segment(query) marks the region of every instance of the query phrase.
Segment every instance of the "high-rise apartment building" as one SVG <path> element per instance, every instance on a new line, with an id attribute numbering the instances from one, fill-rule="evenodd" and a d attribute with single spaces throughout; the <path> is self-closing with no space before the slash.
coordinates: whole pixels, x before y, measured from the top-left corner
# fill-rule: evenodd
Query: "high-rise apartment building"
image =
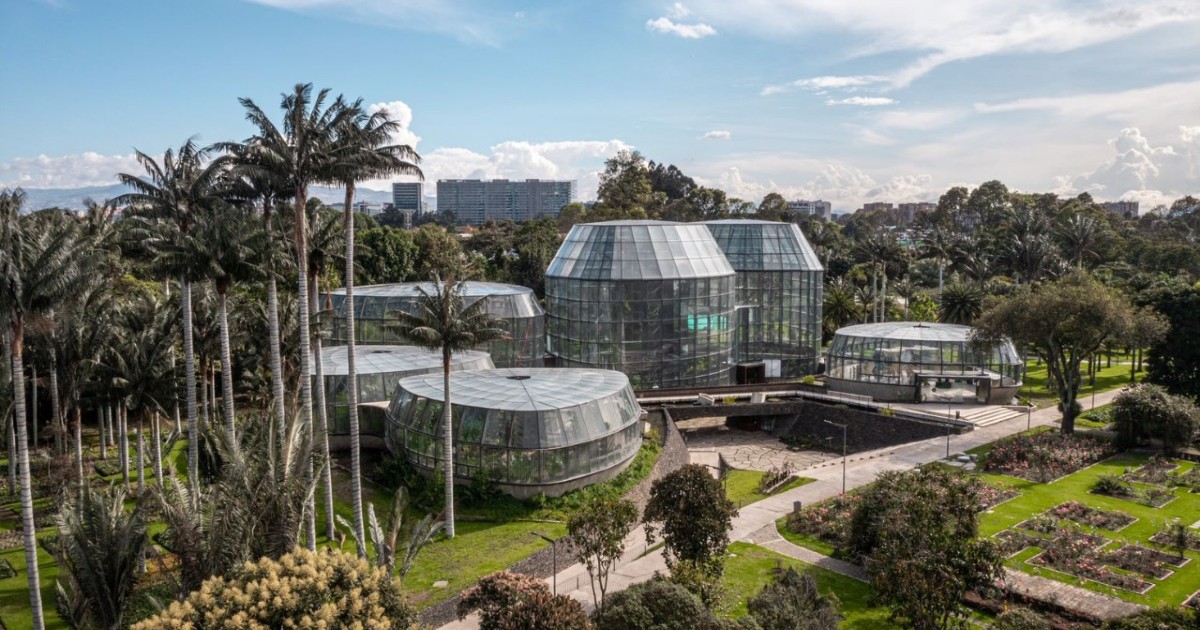
<path id="1" fill-rule="evenodd" d="M 576 182 L 572 180 L 542 180 L 532 179 L 522 181 L 498 180 L 438 180 L 437 185 L 438 212 L 452 212 L 457 222 L 478 226 L 490 220 L 499 221 L 507 220 L 524 221 L 545 217 L 557 217 L 563 206 L 575 200 Z"/>
<path id="2" fill-rule="evenodd" d="M 906 225 L 911 224 L 919 213 L 930 212 L 936 208 L 936 204 L 929 202 L 913 202 L 911 203 L 900 203 L 898 207 L 900 214 L 901 224 Z"/>
<path id="3" fill-rule="evenodd" d="M 420 182 L 398 182 L 392 184 L 393 202 L 393 207 L 401 212 L 412 213 L 419 215 L 423 213 L 423 184 Z"/>
<path id="4" fill-rule="evenodd" d="M 1121 217 L 1128 217 L 1137 218 L 1139 215 L 1139 202 L 1135 201 L 1118 201 L 1114 202 L 1104 202 L 1100 204 L 1109 214 Z"/>
<path id="5" fill-rule="evenodd" d="M 799 215 L 805 215 L 818 216 L 827 221 L 832 221 L 832 206 L 830 202 L 821 200 L 799 200 L 787 202 L 788 209 Z"/>

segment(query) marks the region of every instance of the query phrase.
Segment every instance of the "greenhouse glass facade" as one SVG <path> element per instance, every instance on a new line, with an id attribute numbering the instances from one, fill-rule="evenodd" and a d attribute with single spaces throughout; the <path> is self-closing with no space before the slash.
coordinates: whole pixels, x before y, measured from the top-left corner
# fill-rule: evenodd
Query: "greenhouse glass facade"
<path id="1" fill-rule="evenodd" d="M 735 362 L 765 362 L 768 377 L 792 378 L 816 373 L 821 343 L 821 318 L 823 269 L 818 258 L 795 223 L 734 219 L 705 222 L 736 274 L 736 306 L 737 322 L 733 353 Z"/>
<path id="2" fill-rule="evenodd" d="M 550 264 L 546 276 L 547 350 L 562 367 L 596 367 L 620 370 L 628 376 L 634 388 L 717 385 L 729 383 L 734 329 L 734 271 L 704 225 L 651 221 L 615 221 L 574 226 Z"/>
<path id="3" fill-rule="evenodd" d="M 636 454 L 642 442 L 641 411 L 626 376 L 616 371 L 583 369 L 517 368 L 457 373 L 452 378 L 452 424 L 455 437 L 455 481 L 466 483 L 482 472 L 491 476 L 506 491 L 523 499 L 541 493 L 552 496 L 615 476 Z M 427 374 L 401 380 L 388 410 L 387 447 L 394 454 L 402 454 L 417 468 L 430 474 L 443 466 L 441 430 L 444 399 L 443 378 Z"/>
<path id="4" fill-rule="evenodd" d="M 836 332 L 827 355 L 827 382 L 830 390 L 869 395 L 879 400 L 926 402 L 958 402 L 992 404 L 1007 404 L 1020 388 L 1024 364 L 1010 340 L 980 351 L 970 344 L 971 327 L 957 325 L 914 322 L 888 322 L 845 327 Z"/>
<path id="5" fill-rule="evenodd" d="M 441 353 L 411 346 L 356 346 L 356 369 L 358 376 L 358 400 L 360 404 L 392 400 L 398 381 L 407 376 L 436 373 L 440 379 L 443 370 Z M 346 346 L 322 348 L 322 367 L 326 391 L 326 406 L 330 435 L 349 435 L 349 383 Z M 452 371 L 485 370 L 495 367 L 487 353 L 479 351 L 465 351 L 452 354 Z M 383 437 L 385 433 L 383 422 L 366 420 L 361 414 L 362 422 L 360 429 L 361 434 Z M 315 364 L 312 368 L 315 382 Z"/>
<path id="6" fill-rule="evenodd" d="M 478 349 L 488 351 L 497 367 L 542 367 L 545 352 L 544 329 L 544 312 L 532 290 L 526 287 L 488 282 L 467 281 L 462 283 L 465 304 L 469 305 L 480 299 L 486 299 L 488 313 L 505 321 L 509 339 L 494 341 Z M 355 316 L 355 335 L 358 343 L 366 345 L 403 343 L 394 325 L 397 311 L 414 313 L 423 291 L 434 292 L 433 282 L 360 286 L 354 288 Z M 346 313 L 347 305 L 344 288 L 326 294 L 332 309 L 331 344 L 344 344 L 347 340 Z"/>

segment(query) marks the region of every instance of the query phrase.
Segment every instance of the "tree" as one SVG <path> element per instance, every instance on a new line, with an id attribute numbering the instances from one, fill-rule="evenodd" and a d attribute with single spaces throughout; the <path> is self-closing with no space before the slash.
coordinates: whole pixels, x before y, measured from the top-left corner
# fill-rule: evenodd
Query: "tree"
<path id="1" fill-rule="evenodd" d="M 622 150 L 605 162 L 605 170 L 600 173 L 596 205 L 588 211 L 588 221 L 597 221 L 624 219 L 643 219 L 657 216 L 667 198 L 666 194 L 654 190 L 650 174 L 650 168 L 643 156 L 637 151 Z"/>
<path id="2" fill-rule="evenodd" d="M 1200 287 L 1160 287 L 1143 294 L 1139 299 L 1140 303 L 1151 306 L 1165 317 L 1169 325 L 1168 331 L 1152 340 L 1140 339 L 1139 343 L 1150 348 L 1146 380 L 1165 386 L 1171 393 L 1200 398 L 1200 344 L 1185 342 L 1189 340 L 1200 339 Z"/>
<path id="3" fill-rule="evenodd" d="M 434 224 L 425 224 L 416 229 L 412 234 L 414 244 L 417 250 L 416 279 L 424 281 L 430 280 L 435 277 L 468 279 L 470 271 L 465 268 L 463 250 L 460 240 L 456 234 Z"/>
<path id="4" fill-rule="evenodd" d="M 1108 620 L 1101 626 L 1101 630 L 1195 630 L 1200 629 L 1200 615 L 1194 610 L 1188 611 L 1177 607 L 1146 609 L 1129 616 Z"/>
<path id="5" fill-rule="evenodd" d="M 163 612 L 132 627 L 136 630 L 154 630 L 183 627 L 208 628 L 235 627 L 261 629 L 307 625 L 344 628 L 358 627 L 406 629 L 417 620 L 413 609 L 404 599 L 399 587 L 383 570 L 370 567 L 366 560 L 326 548 L 318 552 L 297 549 L 278 560 L 263 558 L 246 564 L 231 577 L 214 576 L 182 602 L 174 602 Z M 286 589 L 287 597 L 261 597 L 261 593 L 278 593 Z"/>
<path id="6" fill-rule="evenodd" d="M 45 316 L 66 298 L 78 289 L 82 281 L 79 261 L 85 254 L 82 240 L 77 238 L 73 224 L 65 223 L 49 229 L 20 214 L 26 195 L 19 189 L 14 191 L 0 190 L 0 317 L 6 322 L 10 335 L 13 399 L 15 417 L 18 467 L 17 473 L 21 508 L 21 517 L 33 627 L 37 630 L 44 628 L 38 566 L 36 532 L 29 461 L 29 442 L 26 428 L 25 385 L 23 354 L 26 324 L 29 319 Z"/>
<path id="7" fill-rule="evenodd" d="M 807 573 L 802 574 L 789 567 L 748 601 L 748 612 L 762 630 L 836 630 L 842 618 L 837 601 L 820 594 L 815 579 Z"/>
<path id="8" fill-rule="evenodd" d="M 1082 384 L 1080 362 L 1093 355 L 1110 341 L 1123 339 L 1128 333 L 1134 313 L 1130 303 L 1113 290 L 1100 284 L 1087 275 L 1076 273 L 1061 280 L 1017 293 L 993 304 L 976 320 L 971 342 L 980 347 L 992 347 L 1006 338 L 1028 349 L 1045 361 L 1051 379 L 1060 398 L 1063 433 L 1073 433 L 1075 416 L 1080 412 L 1077 398 Z"/>
<path id="9" fill-rule="evenodd" d="M 616 593 L 611 597 L 604 616 L 597 619 L 597 630 L 713 630 L 736 627 L 733 623 L 716 618 L 699 599 L 685 588 L 671 581 L 657 577 L 650 580 L 638 583 Z"/>
<path id="10" fill-rule="evenodd" d="M 356 282 L 360 284 L 377 284 L 409 281 L 414 278 L 418 254 L 416 246 L 410 233 L 405 230 L 386 227 L 380 227 L 358 231 L 359 251 L 357 255 Z"/>
<path id="11" fill-rule="evenodd" d="M 566 595 L 552 595 L 543 580 L 505 570 L 481 577 L 477 584 L 464 592 L 457 608 L 458 618 L 462 619 L 476 611 L 480 613 L 480 630 L 590 630 L 593 626 L 579 602 Z"/>
<path id="12" fill-rule="evenodd" d="M 763 220 L 774 221 L 781 221 L 790 222 L 792 218 L 791 210 L 788 207 L 786 199 L 780 194 L 776 192 L 766 194 L 757 207 L 756 218 Z"/>
<path id="13" fill-rule="evenodd" d="M 197 416 L 196 369 L 192 325 L 192 280 L 204 271 L 194 266 L 195 260 L 191 254 L 197 248 L 191 234 L 203 208 L 219 194 L 218 182 L 224 174 L 225 164 L 220 160 L 207 161 L 208 151 L 199 147 L 190 139 L 175 152 L 169 149 L 162 156 L 161 164 L 145 153 L 136 152 L 138 161 L 146 172 L 145 178 L 123 173 L 118 174 L 119 181 L 135 191 L 115 198 L 114 204 L 129 206 L 130 213 L 164 229 L 164 243 L 178 254 L 171 259 L 180 266 L 165 270 L 179 275 L 182 298 L 182 328 L 189 435 L 198 435 Z M 189 440 L 189 478 L 197 479 L 198 444 L 196 440 Z"/>
<path id="14" fill-rule="evenodd" d="M 652 543 L 660 533 L 665 545 L 665 554 L 668 568 L 672 569 L 682 562 L 690 563 L 715 580 L 722 573 L 724 555 L 733 518 L 739 512 L 727 497 L 723 487 L 702 464 L 688 464 L 654 482 L 642 519 L 646 527 L 647 540 Z"/>
<path id="15" fill-rule="evenodd" d="M 56 555 L 61 577 L 56 584 L 59 610 L 74 627 L 93 627 L 116 630 L 121 627 L 125 606 L 133 592 L 147 532 L 140 499 L 131 512 L 124 508 L 125 492 L 119 489 L 96 490 L 85 484 L 76 492 L 70 493 L 58 516 L 59 534 L 59 550 Z"/>
<path id="16" fill-rule="evenodd" d="M 982 314 L 983 306 L 983 291 L 976 286 L 955 283 L 947 287 L 940 300 L 937 313 L 939 322 L 969 326 Z"/>
<path id="17" fill-rule="evenodd" d="M 1189 445 L 1200 433 L 1200 410 L 1194 401 L 1183 396 L 1173 395 L 1160 386 L 1152 384 L 1141 384 L 1122 391 L 1113 401 L 1113 418 L 1121 445 L 1128 447 L 1134 446 L 1146 438 L 1161 440 L 1165 450 L 1170 451 Z"/>
<path id="18" fill-rule="evenodd" d="M 977 478 L 935 467 L 927 467 L 908 472 L 884 472 L 863 494 L 852 515 L 850 549 L 856 556 L 871 558 L 866 564 L 871 583 L 881 601 L 892 607 L 892 620 L 905 622 L 916 629 L 948 628 L 962 613 L 961 599 L 967 591 L 989 587 L 1002 573 L 1002 557 L 992 541 L 977 538 L 981 483 Z"/>
<path id="19" fill-rule="evenodd" d="M 454 441 L 451 420 L 452 399 L 451 390 L 451 365 L 452 353 L 470 349 L 495 340 L 507 338 L 506 323 L 490 314 L 486 308 L 486 300 L 478 300 L 466 306 L 463 296 L 464 285 L 451 276 L 443 280 L 436 276 L 431 290 L 420 287 L 415 313 L 400 312 L 398 326 L 400 335 L 411 343 L 427 349 L 440 351 L 442 355 L 444 395 L 440 430 L 443 438 L 441 454 L 444 468 L 446 535 L 454 539 L 454 484 L 455 472 L 453 464 Z"/>
<path id="20" fill-rule="evenodd" d="M 590 578 L 597 617 L 603 616 L 605 597 L 608 585 L 609 574 L 619 560 L 625 549 L 624 539 L 638 522 L 638 508 L 633 502 L 616 498 L 592 497 L 570 516 L 567 527 L 578 561 L 586 565 Z"/>
<path id="21" fill-rule="evenodd" d="M 990 630 L 1051 630 L 1052 626 L 1042 617 L 1028 608 L 1018 608 L 1009 609 L 997 616 L 995 621 L 986 627 Z"/>
<path id="22" fill-rule="evenodd" d="M 822 313 L 825 332 L 827 337 L 840 328 L 860 321 L 863 315 L 862 310 L 855 298 L 853 288 L 845 284 L 840 284 L 835 282 L 826 287 L 824 292 Z"/>
<path id="23" fill-rule="evenodd" d="M 1080 213 L 1072 213 L 1059 225 L 1056 234 L 1066 256 L 1067 261 L 1078 268 L 1082 268 L 1086 259 L 1097 258 L 1098 254 L 1094 248 L 1102 233 L 1102 225 L 1101 221 L 1093 217 Z"/>

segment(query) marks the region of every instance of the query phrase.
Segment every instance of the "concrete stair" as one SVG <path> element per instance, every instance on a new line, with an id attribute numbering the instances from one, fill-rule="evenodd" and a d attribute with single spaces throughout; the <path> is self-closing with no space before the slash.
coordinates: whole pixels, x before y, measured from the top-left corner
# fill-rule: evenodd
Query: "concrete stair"
<path id="1" fill-rule="evenodd" d="M 1002 422 L 1025 415 L 1024 413 L 1011 409 L 1003 407 L 986 407 L 961 416 L 962 420 L 971 423 L 978 427 L 988 426 Z"/>

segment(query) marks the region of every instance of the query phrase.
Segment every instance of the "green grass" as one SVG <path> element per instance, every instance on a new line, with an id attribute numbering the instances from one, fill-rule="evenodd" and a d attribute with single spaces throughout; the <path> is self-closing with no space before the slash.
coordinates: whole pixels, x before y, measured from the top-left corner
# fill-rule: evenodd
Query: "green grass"
<path id="1" fill-rule="evenodd" d="M 727 558 L 722 583 L 725 590 L 725 607 L 721 612 L 726 617 L 736 619 L 747 615 L 747 601 L 773 578 L 777 569 L 793 567 L 798 571 L 812 575 L 816 580 L 820 591 L 827 594 L 832 591 L 842 603 L 842 613 L 845 618 L 839 627 L 860 630 L 893 628 L 887 619 L 888 611 L 885 607 L 871 606 L 869 602 L 874 590 L 866 583 L 749 543 L 734 542 L 728 549 L 732 556 Z"/>
<path id="2" fill-rule="evenodd" d="M 725 481 L 726 493 L 728 498 L 739 508 L 761 500 L 769 495 L 759 494 L 758 490 L 762 479 L 767 474 L 759 471 L 733 469 L 728 472 Z M 802 477 L 797 478 L 778 489 L 772 494 L 778 494 L 815 481 L 815 479 Z"/>
<path id="3" fill-rule="evenodd" d="M 8 560 L 17 571 L 17 575 L 0 581 L 0 619 L 11 630 L 32 628 L 32 621 L 24 547 L 0 551 L 0 556 Z M 54 584 L 58 577 L 58 566 L 40 544 L 38 550 L 38 566 L 46 629 L 66 629 L 70 627 L 60 618 L 55 610 L 55 591 Z M 38 539 L 56 532 L 56 528 L 51 527 L 38 530 Z"/>
<path id="4" fill-rule="evenodd" d="M 1041 484 L 1010 477 L 986 474 L 981 475 L 986 482 L 1012 487 L 1020 491 L 1021 495 L 983 514 L 980 523 L 980 535 L 989 536 L 1066 501 L 1075 500 L 1100 509 L 1123 512 L 1137 518 L 1135 522 L 1117 533 L 1096 529 L 1090 531 L 1113 540 L 1156 548 L 1148 539 L 1173 518 L 1180 518 L 1189 524 L 1200 518 L 1200 494 L 1189 493 L 1185 487 L 1172 489 L 1177 498 L 1162 508 L 1152 508 L 1131 501 L 1089 493 L 1090 488 L 1101 475 L 1121 475 L 1127 467 L 1136 467 L 1145 462 L 1147 457 L 1122 454 L 1096 464 L 1049 484 Z M 1033 554 L 1021 554 L 1007 562 L 1009 566 L 1031 573 L 1070 583 L 1136 603 L 1152 606 L 1178 606 L 1200 585 L 1200 553 L 1187 552 L 1192 561 L 1163 581 L 1148 580 L 1156 584 L 1145 596 L 1094 583 L 1029 564 L 1024 559 Z M 1193 464 L 1183 462 L 1180 471 L 1187 471 Z"/>
<path id="5" fill-rule="evenodd" d="M 1049 378 L 1046 364 L 1037 365 L 1036 360 L 1029 360 L 1026 365 L 1026 373 L 1019 396 L 1029 397 L 1043 407 L 1058 400 L 1058 395 L 1051 392 L 1048 384 Z M 1095 380 L 1095 392 L 1103 392 L 1129 385 L 1130 365 L 1114 363 L 1111 367 L 1104 367 L 1104 362 L 1100 361 Z M 1090 396 L 1093 390 L 1090 379 L 1086 371 L 1087 366 L 1086 362 L 1081 365 L 1082 375 L 1082 383 L 1078 396 L 1082 404 L 1084 397 Z"/>
<path id="6" fill-rule="evenodd" d="M 784 539 L 799 546 L 807 548 L 827 556 L 844 559 L 841 553 L 828 543 L 811 536 L 794 532 L 787 527 L 787 517 L 785 516 L 776 520 L 776 529 Z"/>

